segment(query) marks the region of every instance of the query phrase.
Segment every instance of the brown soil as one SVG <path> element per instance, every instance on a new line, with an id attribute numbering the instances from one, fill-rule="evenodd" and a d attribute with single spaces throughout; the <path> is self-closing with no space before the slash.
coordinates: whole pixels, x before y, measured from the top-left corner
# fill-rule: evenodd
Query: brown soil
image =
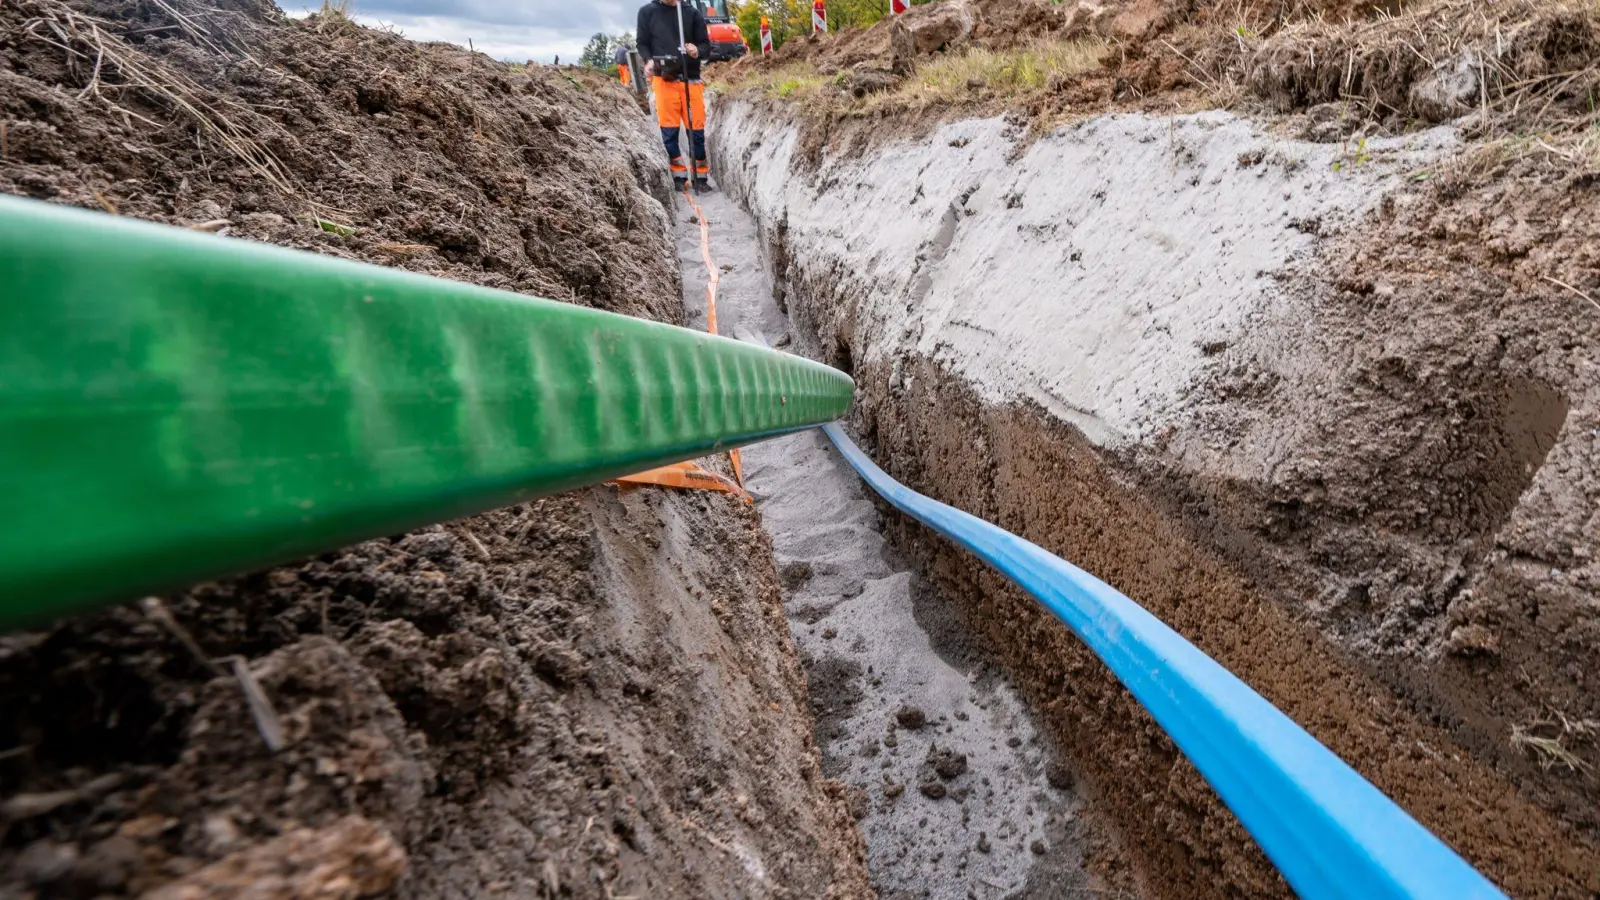
<path id="1" fill-rule="evenodd" d="M 746 99 L 766 98 L 799 120 L 809 162 L 819 162 L 824 148 L 852 154 L 892 138 L 925 136 L 942 122 L 984 115 L 1016 113 L 1042 127 L 1073 110 L 1101 111 L 1128 106 L 1174 110 L 1194 102 L 1194 79 L 1184 74 L 1184 60 L 1172 54 L 1151 56 L 1146 40 L 1182 20 L 1185 6 L 1148 1 L 1077 7 L 1038 0 L 950 0 L 914 7 L 902 16 L 883 20 L 868 29 L 790 40 L 774 55 L 745 57 L 718 76 L 724 88 Z M 964 101 L 934 106 L 912 100 L 895 100 L 894 89 L 915 78 L 918 65 L 936 56 L 959 54 L 973 48 L 1002 51 L 1053 40 L 1116 44 L 1104 50 L 1100 67 L 1029 90 L 971 82 Z M 814 73 L 830 80 L 798 103 L 773 96 L 773 79 L 794 72 Z"/>
<path id="2" fill-rule="evenodd" d="M 485 56 L 444 44 L 422 45 L 334 18 L 289 22 L 267 0 L 232 0 L 212 6 L 189 2 L 191 32 L 152 3 L 24 0 L 0 7 L 0 118 L 7 125 L 0 191 L 183 225 L 209 223 L 227 233 L 675 322 L 682 316 L 673 272 L 658 261 L 671 255 L 662 209 L 646 191 L 665 197 L 657 147 L 620 137 L 618 123 L 638 113 L 627 95 L 609 80 L 581 70 L 514 70 Z M 347 238 L 309 226 L 313 215 L 357 229 Z M 130 63 L 94 68 L 101 46 Z M 96 27 L 89 14 L 110 17 Z"/>
<path id="3" fill-rule="evenodd" d="M 861 845 L 840 789 L 821 775 L 801 672 L 789 640 L 769 545 L 752 510 L 733 498 L 596 488 L 330 553 L 313 560 L 0 638 L 0 895 L 25 897 L 218 896 L 250 884 L 253 896 L 868 896 Z M 0 6 L 0 190 L 271 241 L 674 322 L 682 318 L 675 257 L 667 237 L 659 148 L 632 100 L 607 79 L 548 69 L 516 70 L 450 46 L 417 45 L 331 17 L 290 23 L 269 4 L 25 0 Z M 245 687 L 254 684 L 280 722 L 286 746 L 271 753 Z M 345 237 L 314 225 L 314 216 L 356 228 Z"/>
<path id="4" fill-rule="evenodd" d="M 1600 837 L 1600 725 L 1594 677 L 1600 670 L 1600 624 L 1597 620 L 1600 460 L 1600 351 L 1599 218 L 1594 180 L 1571 172 L 1568 161 L 1535 154 L 1499 163 L 1487 174 L 1475 162 L 1491 147 L 1459 160 L 1434 189 L 1384 204 L 1370 227 L 1329 241 L 1311 271 L 1285 275 L 1296 293 L 1270 355 L 1249 342 L 1222 353 L 1191 436 L 1175 438 L 1169 451 L 1204 466 L 1201 435 L 1229 435 L 1231 452 L 1250 457 L 1295 409 L 1308 424 L 1303 449 L 1267 477 L 1179 485 L 1185 516 L 1242 567 L 1275 586 L 1281 603 L 1361 656 L 1419 714 L 1444 726 L 1463 748 L 1508 776 L 1533 800 L 1594 840 Z M 1265 358 L 1288 354 L 1319 375 L 1315 385 Z M 1519 736 L 1558 740 L 1564 756 L 1528 745 Z M 1224 401 L 1244 388 L 1255 392 L 1247 406 Z"/>

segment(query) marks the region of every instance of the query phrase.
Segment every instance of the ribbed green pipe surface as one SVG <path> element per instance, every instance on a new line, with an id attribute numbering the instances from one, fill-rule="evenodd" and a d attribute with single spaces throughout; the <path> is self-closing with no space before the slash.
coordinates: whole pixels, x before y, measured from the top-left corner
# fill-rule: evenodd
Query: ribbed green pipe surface
<path id="1" fill-rule="evenodd" d="M 0 626 L 20 623 L 243 571 L 763 439 L 838 418 L 849 407 L 854 385 L 846 375 L 810 361 L 689 330 L 445 280 L 24 200 L 0 197 Z"/>

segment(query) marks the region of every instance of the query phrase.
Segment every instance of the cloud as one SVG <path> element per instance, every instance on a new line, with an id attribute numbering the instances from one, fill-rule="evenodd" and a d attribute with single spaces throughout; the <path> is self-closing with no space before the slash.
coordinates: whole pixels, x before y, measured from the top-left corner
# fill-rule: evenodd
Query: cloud
<path id="1" fill-rule="evenodd" d="M 528 2 L 506 2 L 502 0 L 355 0 L 352 18 L 365 25 L 391 27 L 416 41 L 440 41 L 472 47 L 501 59 L 520 62 L 530 60 L 549 62 L 556 56 L 575 63 L 585 43 L 597 32 L 612 34 L 633 30 L 638 8 L 644 0 L 532 0 Z M 292 15 L 305 15 L 315 6 L 306 0 L 277 0 Z"/>
<path id="2" fill-rule="evenodd" d="M 357 13 L 373 17 L 451 18 L 478 24 L 587 30 L 589 34 L 603 30 L 609 32 L 630 27 L 638 8 L 625 0 L 535 0 L 531 2 L 496 2 L 492 0 L 364 0 L 358 0 Z"/>

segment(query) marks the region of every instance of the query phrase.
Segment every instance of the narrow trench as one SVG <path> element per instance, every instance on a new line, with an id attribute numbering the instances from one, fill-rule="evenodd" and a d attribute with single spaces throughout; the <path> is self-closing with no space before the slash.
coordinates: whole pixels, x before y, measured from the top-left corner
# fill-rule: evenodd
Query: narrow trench
<path id="1" fill-rule="evenodd" d="M 889 550 L 872 497 L 820 432 L 811 430 L 744 450 L 745 471 L 780 566 L 792 635 L 805 667 L 826 775 L 850 785 L 851 805 L 867 845 L 869 875 L 882 898 L 1035 898 L 1087 895 L 1101 887 L 1084 869 L 1085 847 L 1077 796 L 1023 703 L 999 669 L 983 658 L 952 613 L 941 613 L 933 592 L 919 590 L 919 577 Z M 717 316 L 722 334 L 784 348 L 795 340 L 763 266 L 755 222 L 728 197 L 714 194 L 697 200 L 711 224 L 712 253 L 721 269 Z M 676 239 L 691 327 L 705 327 L 705 275 L 692 211 L 680 200 Z"/>

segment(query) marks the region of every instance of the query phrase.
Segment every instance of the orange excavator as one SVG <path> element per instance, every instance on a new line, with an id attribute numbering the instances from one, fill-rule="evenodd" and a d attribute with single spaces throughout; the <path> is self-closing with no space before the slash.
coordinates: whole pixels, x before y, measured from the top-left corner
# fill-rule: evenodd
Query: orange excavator
<path id="1" fill-rule="evenodd" d="M 740 29 L 728 11 L 727 0 L 689 0 L 705 16 L 711 46 L 708 59 L 712 62 L 732 60 L 741 57 L 749 52 L 749 47 Z"/>

